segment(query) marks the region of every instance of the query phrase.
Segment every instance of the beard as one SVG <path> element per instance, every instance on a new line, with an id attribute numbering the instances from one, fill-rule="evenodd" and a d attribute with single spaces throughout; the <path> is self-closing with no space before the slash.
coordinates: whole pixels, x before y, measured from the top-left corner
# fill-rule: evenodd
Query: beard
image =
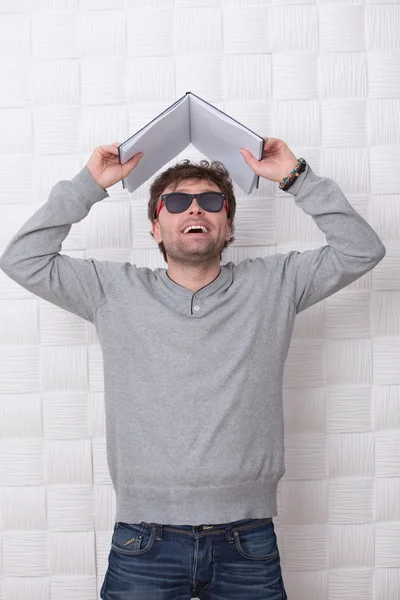
<path id="1" fill-rule="evenodd" d="M 216 258 L 219 258 L 224 248 L 225 239 L 217 239 L 213 238 L 211 233 L 206 236 L 198 239 L 193 239 L 198 234 L 190 234 L 180 235 L 180 238 L 168 239 L 170 238 L 163 239 L 163 244 L 168 257 L 178 264 L 192 266 L 206 263 L 207 262 L 214 262 Z M 189 239 L 185 239 L 185 235 L 192 237 Z"/>

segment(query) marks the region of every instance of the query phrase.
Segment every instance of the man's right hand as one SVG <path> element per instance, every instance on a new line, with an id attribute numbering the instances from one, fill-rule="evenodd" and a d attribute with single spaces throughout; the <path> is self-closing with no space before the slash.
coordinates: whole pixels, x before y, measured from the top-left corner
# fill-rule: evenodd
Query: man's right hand
<path id="1" fill-rule="evenodd" d="M 103 189 L 110 187 L 124 178 L 136 167 L 144 153 L 137 153 L 128 161 L 122 165 L 119 162 L 118 148 L 120 144 L 117 142 L 111 145 L 98 146 L 93 153 L 86 165 L 91 175 Z"/>

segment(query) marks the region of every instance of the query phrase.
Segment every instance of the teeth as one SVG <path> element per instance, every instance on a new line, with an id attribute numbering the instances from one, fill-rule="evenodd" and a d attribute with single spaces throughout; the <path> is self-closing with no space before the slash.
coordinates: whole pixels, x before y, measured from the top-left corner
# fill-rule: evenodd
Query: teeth
<path id="1" fill-rule="evenodd" d="M 183 232 L 184 234 L 188 232 L 193 229 L 196 229 L 200 228 L 206 233 L 208 232 L 207 228 L 201 225 L 196 225 L 198 226 L 188 226 Z"/>

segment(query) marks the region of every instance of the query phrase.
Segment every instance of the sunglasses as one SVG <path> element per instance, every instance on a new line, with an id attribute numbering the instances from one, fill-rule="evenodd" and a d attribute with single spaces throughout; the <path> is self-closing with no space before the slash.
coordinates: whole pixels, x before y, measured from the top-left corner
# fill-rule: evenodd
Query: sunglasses
<path id="1" fill-rule="evenodd" d="M 225 207 L 228 214 L 228 202 L 225 195 L 221 192 L 204 192 L 196 194 L 179 192 L 171 192 L 161 196 L 161 202 L 156 212 L 156 218 L 157 218 L 164 204 L 170 213 L 180 213 L 185 211 L 191 204 L 194 197 L 195 197 L 200 207 L 208 212 L 219 212 L 225 204 Z"/>

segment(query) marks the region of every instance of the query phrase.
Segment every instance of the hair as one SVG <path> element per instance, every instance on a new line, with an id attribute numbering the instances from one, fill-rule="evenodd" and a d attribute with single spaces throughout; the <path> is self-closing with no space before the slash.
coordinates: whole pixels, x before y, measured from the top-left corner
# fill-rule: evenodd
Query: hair
<path id="1" fill-rule="evenodd" d="M 184 159 L 160 174 L 152 183 L 150 187 L 150 198 L 148 204 L 148 217 L 151 222 L 156 219 L 156 212 L 157 206 L 164 189 L 169 186 L 174 191 L 179 183 L 184 180 L 191 179 L 205 180 L 217 184 L 228 200 L 228 210 L 227 217 L 230 221 L 231 227 L 231 235 L 229 241 L 225 241 L 223 248 L 227 247 L 236 239 L 233 235 L 235 227 L 233 222 L 236 209 L 236 200 L 234 194 L 233 185 L 229 173 L 223 164 L 219 161 L 215 161 L 201 160 L 199 164 L 193 163 L 188 159 Z M 163 243 L 161 242 L 157 244 L 166 262 L 168 262 L 167 255 Z M 150 234 L 154 239 L 154 234 L 150 230 Z"/>

